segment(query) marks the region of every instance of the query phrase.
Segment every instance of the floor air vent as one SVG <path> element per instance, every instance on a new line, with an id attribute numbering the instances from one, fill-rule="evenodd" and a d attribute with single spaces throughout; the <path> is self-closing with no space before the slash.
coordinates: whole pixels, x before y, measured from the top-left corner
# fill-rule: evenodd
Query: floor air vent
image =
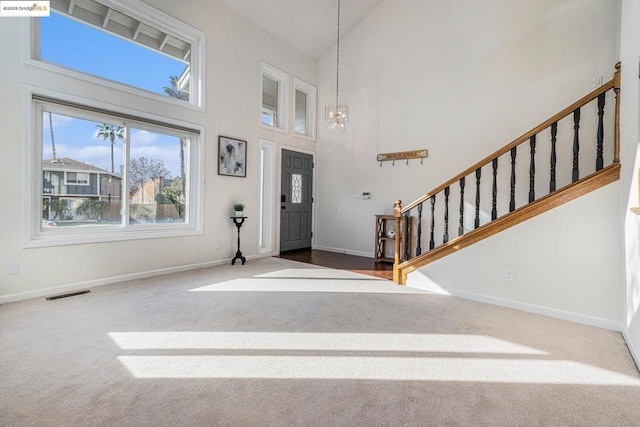
<path id="1" fill-rule="evenodd" d="M 45 299 L 49 301 L 70 297 L 89 293 L 91 292 L 88 290 L 84 290 L 82 291 L 75 292 L 48 297 Z"/>

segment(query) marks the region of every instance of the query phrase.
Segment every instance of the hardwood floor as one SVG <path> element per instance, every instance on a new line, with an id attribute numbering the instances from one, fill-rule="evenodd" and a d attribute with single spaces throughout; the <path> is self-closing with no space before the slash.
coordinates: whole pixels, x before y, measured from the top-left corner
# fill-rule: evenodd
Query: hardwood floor
<path id="1" fill-rule="evenodd" d="M 389 280 L 392 280 L 393 268 L 393 264 L 389 263 L 376 263 L 373 258 L 362 257 L 325 251 L 308 249 L 293 251 L 283 253 L 278 257 L 337 269 L 347 270 Z"/>

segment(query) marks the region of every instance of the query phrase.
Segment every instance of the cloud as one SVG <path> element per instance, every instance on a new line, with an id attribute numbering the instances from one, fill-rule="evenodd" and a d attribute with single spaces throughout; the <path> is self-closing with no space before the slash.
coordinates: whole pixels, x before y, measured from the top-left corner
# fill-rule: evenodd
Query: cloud
<path id="1" fill-rule="evenodd" d="M 51 113 L 51 117 L 54 130 L 60 127 L 65 126 L 75 120 L 73 117 L 64 116 L 53 113 Z M 44 111 L 43 116 L 43 121 L 42 123 L 43 127 L 43 131 L 50 132 L 49 119 L 49 113 Z"/>
<path id="2" fill-rule="evenodd" d="M 140 144 L 147 145 L 152 143 L 158 139 L 158 134 L 143 130 L 133 130 L 131 133 L 131 140 L 132 144 Z"/>
<path id="3" fill-rule="evenodd" d="M 155 146 L 133 147 L 131 148 L 130 157 L 133 159 L 143 157 L 162 160 L 169 171 L 172 177 L 177 177 L 180 173 L 179 150 L 179 146 L 173 145 L 169 146 Z"/>
<path id="4" fill-rule="evenodd" d="M 100 145 L 80 147 L 76 147 L 63 144 L 56 144 L 56 154 L 58 158 L 69 158 L 109 171 L 111 170 L 111 154 L 109 146 Z M 114 149 L 114 162 L 116 167 L 122 163 L 123 153 L 122 148 L 116 146 Z M 50 145 L 43 145 L 43 159 L 48 159 L 52 158 L 52 150 Z"/>

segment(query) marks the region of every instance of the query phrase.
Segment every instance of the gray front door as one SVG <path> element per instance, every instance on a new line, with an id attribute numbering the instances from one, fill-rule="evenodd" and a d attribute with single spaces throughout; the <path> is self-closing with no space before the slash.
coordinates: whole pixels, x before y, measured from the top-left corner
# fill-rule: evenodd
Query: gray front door
<path id="1" fill-rule="evenodd" d="M 313 158 L 311 155 L 282 149 L 281 203 L 280 246 L 280 252 L 311 247 L 312 199 Z"/>

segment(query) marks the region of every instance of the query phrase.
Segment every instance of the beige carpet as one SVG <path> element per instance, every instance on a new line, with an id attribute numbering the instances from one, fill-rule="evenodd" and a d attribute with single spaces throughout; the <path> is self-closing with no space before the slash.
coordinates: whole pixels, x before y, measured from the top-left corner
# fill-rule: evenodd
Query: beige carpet
<path id="1" fill-rule="evenodd" d="M 233 266 L 225 266 L 94 288 L 89 294 L 48 302 L 43 298 L 0 306 L 0 426 L 87 426 L 296 425 L 367 426 L 382 425 L 550 425 L 611 426 L 640 425 L 640 377 L 619 333 L 465 300 L 398 287 L 385 280 L 274 258 Z"/>

